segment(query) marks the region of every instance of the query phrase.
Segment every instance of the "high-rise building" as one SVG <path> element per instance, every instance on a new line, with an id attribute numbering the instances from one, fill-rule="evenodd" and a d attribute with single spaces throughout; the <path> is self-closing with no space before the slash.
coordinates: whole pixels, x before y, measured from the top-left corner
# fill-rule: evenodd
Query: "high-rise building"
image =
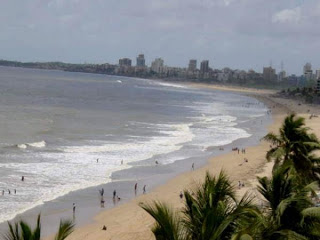
<path id="1" fill-rule="evenodd" d="M 188 69 L 188 71 L 192 71 L 192 72 L 196 70 L 197 68 L 197 60 L 193 59 L 192 58 L 189 62 Z"/>
<path id="2" fill-rule="evenodd" d="M 313 74 L 312 67 L 311 63 L 307 63 L 304 65 L 303 72 L 304 76 L 306 80 L 310 80 L 313 79 Z"/>
<path id="3" fill-rule="evenodd" d="M 316 90 L 319 94 L 320 91 L 320 77 L 317 81 Z"/>
<path id="4" fill-rule="evenodd" d="M 136 66 L 139 67 L 145 67 L 145 61 L 144 54 L 139 54 L 137 58 L 136 59 Z"/>
<path id="5" fill-rule="evenodd" d="M 203 73 L 208 73 L 209 71 L 209 61 L 207 60 L 203 60 L 200 65 L 200 72 Z"/>
<path id="6" fill-rule="evenodd" d="M 151 66 L 151 70 L 157 73 L 159 73 L 163 72 L 164 62 L 165 61 L 160 58 L 156 58 L 152 63 Z"/>
<path id="7" fill-rule="evenodd" d="M 280 71 L 278 75 L 278 79 L 279 81 L 283 81 L 286 77 L 286 71 L 282 70 L 283 71 Z"/>
<path id="8" fill-rule="evenodd" d="M 274 69 L 271 67 L 264 67 L 263 70 L 263 79 L 266 81 L 273 82 L 271 81 L 276 81 L 277 79 L 277 77 L 275 69 Z"/>
<path id="9" fill-rule="evenodd" d="M 303 73 L 306 74 L 304 73 L 308 72 L 312 71 L 312 67 L 311 63 L 306 63 L 303 68 Z"/>
<path id="10" fill-rule="evenodd" d="M 320 69 L 319 69 L 317 70 L 316 71 L 316 80 L 320 79 Z"/>
<path id="11" fill-rule="evenodd" d="M 131 66 L 132 62 L 131 59 L 127 58 L 121 58 L 123 59 L 119 59 L 119 65 L 122 66 Z"/>

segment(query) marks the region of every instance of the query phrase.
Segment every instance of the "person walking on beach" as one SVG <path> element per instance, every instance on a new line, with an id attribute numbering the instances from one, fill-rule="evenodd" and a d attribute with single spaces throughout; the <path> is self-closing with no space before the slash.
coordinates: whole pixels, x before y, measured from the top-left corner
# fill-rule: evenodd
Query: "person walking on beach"
<path id="1" fill-rule="evenodd" d="M 99 158 L 95 161 L 98 163 L 99 162 Z"/>
<path id="2" fill-rule="evenodd" d="M 11 194 L 11 192 L 9 188 L 8 190 L 8 194 Z"/>
<path id="3" fill-rule="evenodd" d="M 137 184 L 136 182 L 134 187 L 135 195 L 137 195 Z"/>
<path id="4" fill-rule="evenodd" d="M 180 196 L 181 201 L 183 198 L 183 194 L 181 190 L 179 197 Z"/>
<path id="5" fill-rule="evenodd" d="M 192 163 L 192 170 L 194 170 L 194 163 Z"/>
<path id="6" fill-rule="evenodd" d="M 144 185 L 143 190 L 143 194 L 147 193 L 146 192 L 146 185 Z"/>
<path id="7" fill-rule="evenodd" d="M 22 176 L 21 181 L 24 181 L 24 176 Z"/>
<path id="8" fill-rule="evenodd" d="M 3 189 L 2 191 L 2 195 L 4 195 L 5 191 Z"/>
<path id="9" fill-rule="evenodd" d="M 75 219 L 76 205 L 77 204 L 73 203 L 73 219 Z"/>
<path id="10" fill-rule="evenodd" d="M 113 199 L 117 198 L 116 197 L 116 190 L 114 190 L 113 193 Z"/>
<path id="11" fill-rule="evenodd" d="M 16 194 L 16 189 L 14 189 L 14 194 Z"/>

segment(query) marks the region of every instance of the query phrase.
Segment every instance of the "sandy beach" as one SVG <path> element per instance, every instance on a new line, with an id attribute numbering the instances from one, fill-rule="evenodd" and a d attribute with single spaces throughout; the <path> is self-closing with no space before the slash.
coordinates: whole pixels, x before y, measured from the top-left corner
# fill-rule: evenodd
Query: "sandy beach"
<path id="1" fill-rule="evenodd" d="M 137 205 L 141 202 L 150 203 L 154 200 L 166 202 L 176 209 L 180 209 L 183 205 L 179 197 L 180 192 L 185 189 L 191 189 L 203 180 L 204 175 L 208 171 L 212 174 L 217 174 L 223 169 L 230 177 L 236 186 L 239 180 L 246 185 L 237 191 L 239 196 L 248 191 L 255 195 L 256 176 L 261 176 L 270 175 L 271 171 L 272 163 L 267 163 L 265 159 L 265 154 L 269 147 L 269 143 L 262 141 L 257 145 L 246 148 L 246 154 L 242 154 L 230 149 L 224 149 L 225 153 L 209 160 L 207 165 L 198 169 L 184 173 L 170 180 L 166 183 L 154 189 L 149 193 L 139 196 L 128 202 L 98 214 L 94 219 L 93 223 L 76 229 L 75 231 L 68 239 L 73 240 L 90 239 L 88 240 L 107 239 L 121 240 L 138 239 L 145 240 L 154 239 L 151 230 L 153 223 L 153 219 L 143 210 Z M 298 103 L 292 100 L 276 98 L 270 95 L 275 92 L 267 90 L 259 90 L 218 86 L 199 84 L 191 84 L 194 86 L 202 88 L 210 88 L 227 91 L 235 91 L 258 99 L 266 104 L 272 110 L 273 123 L 268 127 L 268 131 L 277 132 L 285 116 L 290 112 L 295 112 L 301 116 L 305 117 L 307 125 L 320 137 L 320 118 L 309 119 L 310 114 L 319 114 L 319 110 L 316 107 Z M 101 230 L 104 225 L 107 227 L 107 231 Z M 244 162 L 244 158 L 248 158 L 248 162 Z M 260 200 L 257 195 L 257 202 Z M 139 186 L 140 190 L 143 187 Z M 47 238 L 52 240 L 52 237 Z"/>

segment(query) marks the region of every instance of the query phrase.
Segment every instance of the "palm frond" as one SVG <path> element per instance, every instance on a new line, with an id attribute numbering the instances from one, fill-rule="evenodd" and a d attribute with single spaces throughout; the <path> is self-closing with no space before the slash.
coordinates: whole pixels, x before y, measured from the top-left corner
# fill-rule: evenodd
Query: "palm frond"
<path id="1" fill-rule="evenodd" d="M 30 227 L 26 222 L 22 221 L 20 221 L 20 224 L 19 222 L 21 229 L 22 239 L 25 240 L 29 240 L 33 238 L 33 236 L 32 231 Z"/>
<path id="2" fill-rule="evenodd" d="M 157 202 L 153 202 L 153 205 L 149 205 L 141 203 L 139 205 L 155 219 L 156 223 L 152 230 L 156 238 L 156 239 L 177 240 L 182 239 L 181 236 L 182 232 L 180 223 L 181 223 L 180 219 L 172 209 L 165 204 L 163 203 Z"/>
<path id="3" fill-rule="evenodd" d="M 60 220 L 59 228 L 57 234 L 55 236 L 55 240 L 63 240 L 67 238 L 74 230 L 75 225 L 73 221 L 69 220 Z"/>
<path id="4" fill-rule="evenodd" d="M 21 240 L 22 238 L 21 239 L 19 228 L 19 224 L 17 223 L 11 224 L 13 223 L 8 222 L 9 231 L 8 232 L 5 236 L 4 234 L 3 237 L 5 240 Z"/>

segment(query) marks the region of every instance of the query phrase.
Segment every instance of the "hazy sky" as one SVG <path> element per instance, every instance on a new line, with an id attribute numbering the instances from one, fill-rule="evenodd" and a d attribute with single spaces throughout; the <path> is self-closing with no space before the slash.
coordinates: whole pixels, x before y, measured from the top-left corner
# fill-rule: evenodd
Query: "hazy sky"
<path id="1" fill-rule="evenodd" d="M 234 68 L 247 70 L 251 68 L 261 72 L 263 66 L 269 65 L 272 59 L 273 66 L 279 70 L 281 59 L 284 63 L 284 67 L 287 72 L 301 74 L 303 65 L 308 61 L 312 63 L 313 69 L 320 69 L 320 0 L 0 0 L 0 59 L 5 59 L 25 61 L 60 61 L 80 63 L 86 62 L 101 63 L 117 63 L 119 58 L 124 57 L 135 59 L 137 54 L 144 53 L 148 64 L 156 57 L 162 57 L 167 65 L 185 67 L 191 57 L 200 60 L 209 59 L 211 68 L 221 68 L 227 66 Z"/>

